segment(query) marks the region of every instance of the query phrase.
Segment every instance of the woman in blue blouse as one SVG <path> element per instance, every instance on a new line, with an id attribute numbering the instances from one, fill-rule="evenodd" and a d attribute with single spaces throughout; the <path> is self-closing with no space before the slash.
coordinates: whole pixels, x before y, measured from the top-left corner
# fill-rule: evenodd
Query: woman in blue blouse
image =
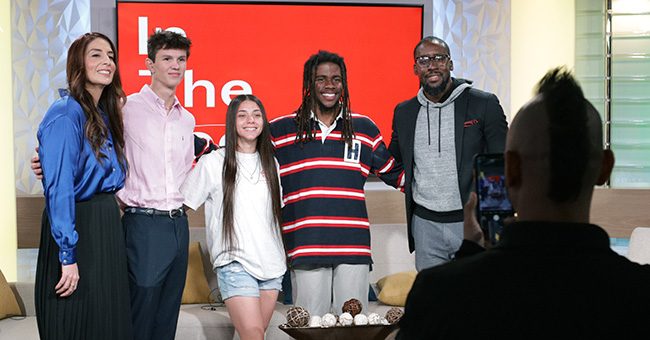
<path id="1" fill-rule="evenodd" d="M 118 206 L 113 194 L 123 186 L 126 166 L 123 152 L 124 142 L 121 108 L 125 99 L 121 84 L 114 45 L 107 37 L 99 33 L 87 33 L 73 42 L 68 51 L 67 68 L 68 91 L 48 109 L 38 129 L 39 151 L 43 172 L 43 183 L 46 205 L 43 220 L 36 276 L 36 310 L 40 339 L 132 339 L 125 245 Z"/>

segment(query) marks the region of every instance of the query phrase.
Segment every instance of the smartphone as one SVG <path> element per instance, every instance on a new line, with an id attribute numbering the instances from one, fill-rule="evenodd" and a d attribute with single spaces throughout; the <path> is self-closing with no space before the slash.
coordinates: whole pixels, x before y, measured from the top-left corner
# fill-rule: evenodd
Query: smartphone
<path id="1" fill-rule="evenodd" d="M 505 180 L 504 157 L 502 153 L 496 154 L 477 154 L 474 158 L 474 164 L 476 191 L 478 200 L 477 209 L 477 218 L 484 233 L 493 245 L 499 242 L 503 228 L 505 219 L 514 216 L 514 211 L 506 189 Z"/>

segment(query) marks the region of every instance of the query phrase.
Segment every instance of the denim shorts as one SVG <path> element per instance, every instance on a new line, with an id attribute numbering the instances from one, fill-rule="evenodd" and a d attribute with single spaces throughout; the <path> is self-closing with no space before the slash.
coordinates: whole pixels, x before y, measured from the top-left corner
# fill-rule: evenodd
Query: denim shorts
<path id="1" fill-rule="evenodd" d="M 260 297 L 259 290 L 282 290 L 282 284 L 283 274 L 279 277 L 263 281 L 257 279 L 248 273 L 239 262 L 234 261 L 226 265 L 217 268 L 216 270 L 219 288 L 223 300 L 236 296 L 255 297 Z"/>

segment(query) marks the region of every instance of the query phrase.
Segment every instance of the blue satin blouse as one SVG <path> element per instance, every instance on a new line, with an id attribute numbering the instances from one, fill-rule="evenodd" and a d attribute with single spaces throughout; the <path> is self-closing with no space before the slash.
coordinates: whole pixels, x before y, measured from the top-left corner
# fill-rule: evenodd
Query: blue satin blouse
<path id="1" fill-rule="evenodd" d="M 84 126 L 87 119 L 80 104 L 70 96 L 64 95 L 49 108 L 39 126 L 37 135 L 39 143 L 39 156 L 43 172 L 43 183 L 47 215 L 50 221 L 52 235 L 59 248 L 59 262 L 65 265 L 76 263 L 76 248 L 78 237 L 75 227 L 75 202 L 89 200 L 95 193 L 114 192 L 123 187 L 125 174 L 120 165 L 113 147 L 113 141 L 110 132 L 107 140 L 100 150 L 109 158 L 104 158 L 101 164 L 96 158 L 89 142 L 85 136 Z M 107 115 L 103 115 L 107 125 L 108 121 Z"/>

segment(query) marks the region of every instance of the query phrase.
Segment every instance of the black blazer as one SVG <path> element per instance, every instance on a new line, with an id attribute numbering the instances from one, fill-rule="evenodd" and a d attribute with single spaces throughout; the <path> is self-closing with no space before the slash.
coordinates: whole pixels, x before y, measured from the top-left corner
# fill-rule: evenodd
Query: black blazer
<path id="1" fill-rule="evenodd" d="M 473 162 L 474 155 L 478 153 L 500 153 L 504 151 L 507 131 L 507 122 L 502 108 L 499 103 L 498 98 L 493 94 L 472 88 L 468 88 L 454 100 L 456 157 L 460 192 L 463 205 L 467 200 L 471 191 Z M 417 116 L 421 105 L 415 97 L 397 105 L 394 111 L 391 140 L 389 150 L 397 161 L 403 164 L 405 172 L 405 198 L 409 245 L 409 251 L 414 252 L 414 245 L 411 226 L 414 205 L 411 185 L 413 173 L 413 156 L 414 140 Z M 455 86 L 466 81 L 452 78 Z"/>

